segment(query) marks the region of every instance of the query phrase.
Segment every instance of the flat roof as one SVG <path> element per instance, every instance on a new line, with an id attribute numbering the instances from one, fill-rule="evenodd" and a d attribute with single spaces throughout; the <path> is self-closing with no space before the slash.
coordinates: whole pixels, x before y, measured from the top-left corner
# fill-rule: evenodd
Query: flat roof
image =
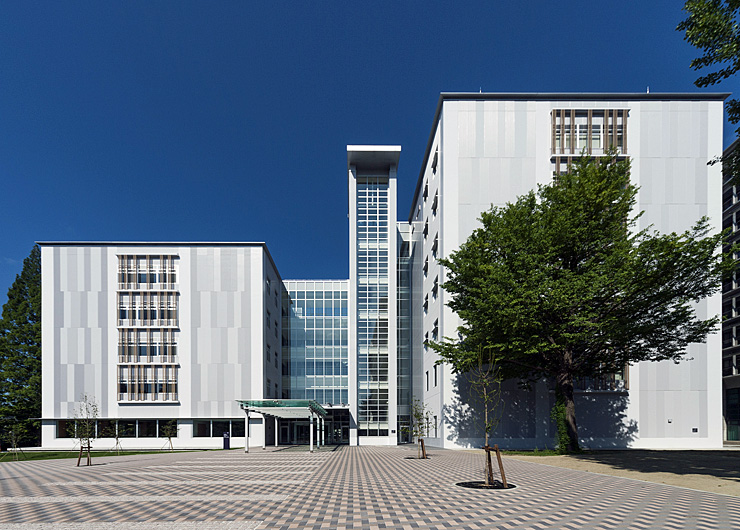
<path id="1" fill-rule="evenodd" d="M 262 247 L 273 268 L 282 283 L 282 277 L 276 264 L 265 242 L 227 242 L 183 241 L 37 241 L 38 246 L 59 246 L 100 247 L 104 246 L 157 247 L 223 247 L 227 246 L 234 247 Z"/>
<path id="2" fill-rule="evenodd" d="M 37 241 L 36 244 L 47 246 L 143 246 L 266 246 L 266 242 L 218 242 L 190 241 Z"/>
<path id="3" fill-rule="evenodd" d="M 584 92 L 504 92 L 500 93 L 450 92 L 442 92 L 439 97 L 434 115 L 434 119 L 423 158 L 415 191 L 411 204 L 408 222 L 412 222 L 415 210 L 415 205 L 420 192 L 427 161 L 428 160 L 444 102 L 450 100 L 499 101 L 658 101 L 694 101 L 698 100 L 723 101 L 729 97 L 732 93 L 720 93 L 702 92 L 688 93 L 660 92 L 646 93 Z"/>
<path id="4" fill-rule="evenodd" d="M 347 145 L 347 156 L 348 170 L 351 165 L 360 166 L 365 169 L 381 169 L 386 170 L 393 165 L 398 165 L 401 149 L 401 145 Z"/>

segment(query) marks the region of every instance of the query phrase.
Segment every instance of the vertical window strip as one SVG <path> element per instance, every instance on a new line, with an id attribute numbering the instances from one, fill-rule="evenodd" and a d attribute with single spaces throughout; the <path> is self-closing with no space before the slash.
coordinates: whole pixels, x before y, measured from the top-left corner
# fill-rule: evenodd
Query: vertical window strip
<path id="1" fill-rule="evenodd" d="M 622 113 L 622 131 L 623 136 L 622 147 L 622 154 L 627 154 L 627 122 L 628 110 L 623 108 Z"/>
<path id="2" fill-rule="evenodd" d="M 576 139 L 575 132 L 576 127 L 575 118 L 575 109 L 570 109 L 570 153 L 573 154 L 575 153 L 575 143 Z"/>

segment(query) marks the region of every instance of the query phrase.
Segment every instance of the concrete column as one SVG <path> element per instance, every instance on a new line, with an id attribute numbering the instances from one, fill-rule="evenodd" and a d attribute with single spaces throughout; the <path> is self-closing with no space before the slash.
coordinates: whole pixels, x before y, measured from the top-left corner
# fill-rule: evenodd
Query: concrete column
<path id="1" fill-rule="evenodd" d="M 275 427 L 275 434 L 274 439 L 275 443 L 275 447 L 278 447 L 279 435 L 279 428 L 278 417 L 276 416 L 274 421 Z"/>
<path id="2" fill-rule="evenodd" d="M 246 410 L 245 429 L 245 453 L 249 453 L 249 436 L 250 432 L 249 427 L 250 414 L 248 409 Z"/>
<path id="3" fill-rule="evenodd" d="M 313 413 L 311 413 L 310 418 L 310 426 L 309 430 L 310 434 L 310 452 L 313 452 L 314 432 L 314 418 Z"/>

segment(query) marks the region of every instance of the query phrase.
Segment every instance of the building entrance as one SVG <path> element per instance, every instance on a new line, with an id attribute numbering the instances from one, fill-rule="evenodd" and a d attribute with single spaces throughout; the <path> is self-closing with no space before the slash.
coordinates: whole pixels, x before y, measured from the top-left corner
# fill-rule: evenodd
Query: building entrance
<path id="1" fill-rule="evenodd" d="M 334 409 L 328 411 L 328 415 L 324 420 L 324 440 L 326 445 L 345 444 L 349 444 L 349 411 L 345 409 Z M 279 443 L 282 445 L 292 445 L 296 444 L 300 445 L 309 444 L 310 436 L 310 421 L 303 419 L 281 420 Z M 314 424 L 314 440 L 318 440 L 318 425 L 316 421 Z"/>

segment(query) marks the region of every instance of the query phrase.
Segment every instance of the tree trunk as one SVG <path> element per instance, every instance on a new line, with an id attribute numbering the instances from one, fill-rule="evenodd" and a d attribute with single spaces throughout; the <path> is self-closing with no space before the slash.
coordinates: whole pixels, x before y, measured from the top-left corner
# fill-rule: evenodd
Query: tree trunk
<path id="1" fill-rule="evenodd" d="M 566 447 L 568 453 L 580 450 L 578 439 L 578 433 L 575 410 L 573 377 L 569 371 L 563 370 L 558 374 L 556 382 L 557 387 L 556 391 L 563 397 L 565 405 L 565 420 L 569 441 Z M 570 360 L 572 356 L 571 352 L 566 352 L 566 362 Z"/>

